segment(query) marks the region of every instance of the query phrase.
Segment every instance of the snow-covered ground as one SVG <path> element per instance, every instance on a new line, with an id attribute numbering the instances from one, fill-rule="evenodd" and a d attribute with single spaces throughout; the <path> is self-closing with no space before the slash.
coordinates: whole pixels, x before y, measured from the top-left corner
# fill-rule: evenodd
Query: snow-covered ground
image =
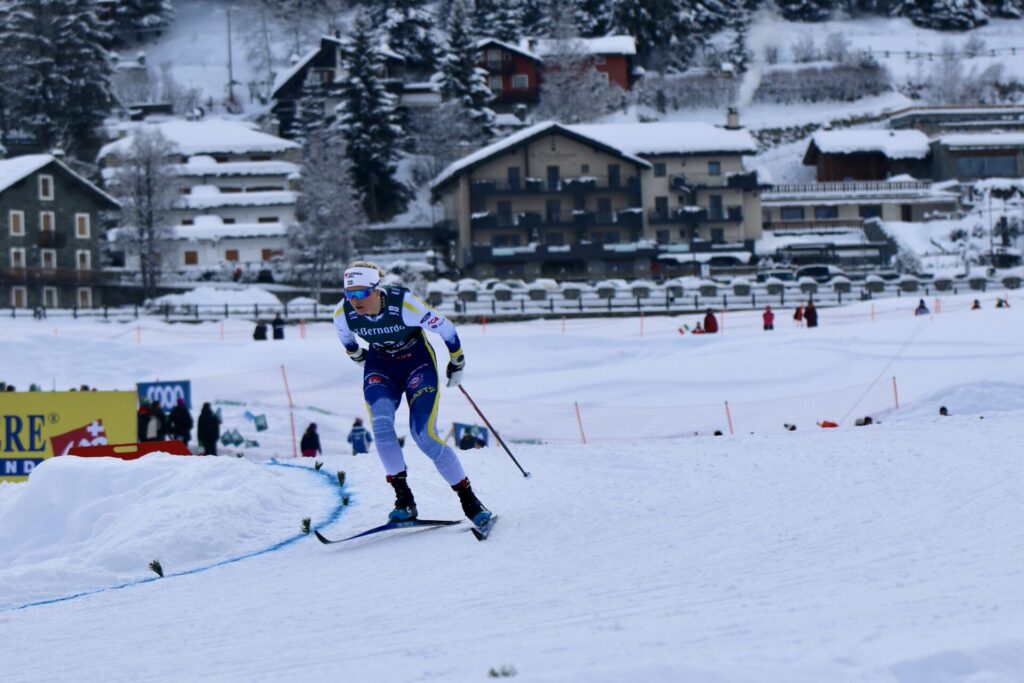
<path id="1" fill-rule="evenodd" d="M 570 400 L 620 408 L 628 415 L 715 401 L 774 399 L 899 377 L 901 408 L 870 427 L 775 429 L 679 440 L 646 438 L 641 418 L 627 427 L 622 441 L 592 444 L 511 444 L 532 478 L 524 479 L 499 448 L 460 452 L 482 500 L 503 518 L 489 542 L 477 544 L 462 526 L 327 548 L 297 532 L 302 516 L 334 538 L 380 523 L 392 501 L 375 456 L 350 457 L 339 436 L 360 411 L 359 370 L 345 358 L 328 325 L 310 325 L 303 340 L 293 327 L 286 342 L 253 343 L 243 321 L 195 326 L 11 319 L 0 328 L 9 382 L 129 388 L 137 380 L 192 377 L 199 402 L 216 390 L 247 392 L 258 402 L 283 363 L 289 372 L 296 404 L 320 404 L 317 421 L 327 428 L 323 472 L 313 472 L 310 461 L 152 456 L 131 463 L 53 459 L 38 467 L 27 484 L 0 484 L 0 653 L 5 681 L 130 679 L 484 681 L 491 669 L 517 672 L 516 681 L 655 681 L 1024 681 L 1023 466 L 1018 452 L 1024 414 L 1024 301 L 1010 294 L 1012 308 L 968 310 L 969 298 L 944 298 L 941 315 L 913 318 L 909 299 L 877 302 L 873 320 L 867 304 L 823 311 L 820 329 L 797 328 L 782 314 L 773 333 L 761 332 L 757 312 L 730 314 L 719 336 L 677 335 L 680 318 L 647 318 L 642 338 L 635 319 L 525 323 L 461 328 L 468 359 L 467 389 L 502 430 L 506 401 L 525 406 Z M 457 501 L 423 456 L 407 448 L 412 484 L 423 516 L 459 518 Z M 330 477 L 345 469 L 348 508 Z M 166 578 L 158 579 L 145 565 L 160 559 Z M 447 390 L 441 406 L 455 406 L 461 397 Z"/>

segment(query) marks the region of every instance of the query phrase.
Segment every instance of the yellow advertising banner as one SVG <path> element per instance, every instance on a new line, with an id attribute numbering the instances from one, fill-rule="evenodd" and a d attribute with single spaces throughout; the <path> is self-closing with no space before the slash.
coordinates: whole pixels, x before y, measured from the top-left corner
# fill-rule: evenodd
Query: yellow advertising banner
<path id="1" fill-rule="evenodd" d="M 133 443 L 137 440 L 135 415 L 136 411 L 136 392 L 98 391 L 94 392 L 0 392 L 0 481 L 23 481 L 43 459 L 56 455 L 64 455 L 73 446 Z"/>

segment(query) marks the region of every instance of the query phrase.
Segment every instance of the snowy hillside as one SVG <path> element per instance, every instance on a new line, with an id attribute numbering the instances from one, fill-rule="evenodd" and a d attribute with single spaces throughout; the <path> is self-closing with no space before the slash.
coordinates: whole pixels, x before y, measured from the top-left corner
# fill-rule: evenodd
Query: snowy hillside
<path id="1" fill-rule="evenodd" d="M 492 669 L 537 682 L 1024 681 L 1024 534 L 1020 529 L 1024 472 L 1017 450 L 1024 413 L 1024 303 L 1011 295 L 1011 309 L 994 309 L 991 294 L 972 312 L 967 298 L 944 298 L 939 315 L 914 318 L 910 299 L 824 310 L 820 329 L 798 328 L 782 315 L 773 333 L 760 331 L 758 312 L 728 314 L 723 335 L 696 337 L 675 332 L 682 319 L 648 318 L 641 338 L 636 319 L 573 321 L 563 333 L 556 321 L 463 327 L 468 388 L 500 430 L 514 408 L 568 400 L 608 406 L 629 417 L 620 440 L 587 444 L 510 444 L 533 477 L 525 480 L 497 447 L 460 453 L 481 497 L 503 519 L 485 544 L 474 541 L 464 525 L 328 548 L 299 533 L 299 520 L 307 516 L 331 538 L 379 524 L 392 502 L 375 456 L 349 456 L 340 436 L 360 410 L 358 375 L 327 325 L 310 326 L 303 340 L 292 327 L 286 342 L 253 343 L 243 322 L 229 322 L 221 341 L 217 326 L 11 320 L 0 329 L 6 352 L 21 361 L 3 369 L 8 382 L 126 387 L 152 377 L 192 377 L 199 400 L 231 395 L 272 402 L 274 372 L 288 367 L 297 405 L 318 405 L 328 455 L 319 474 L 309 461 L 151 456 L 135 463 L 53 459 L 38 467 L 27 484 L 0 484 L 0 653 L 5 681 L 130 679 L 484 681 Z M 890 378 L 899 377 L 901 408 L 868 427 L 737 430 L 736 436 L 648 439 L 643 422 L 670 406 L 685 418 L 689 406 L 715 401 L 774 400 Z M 423 516 L 458 519 L 458 501 L 410 443 L 410 479 Z M 448 390 L 442 398 L 442 429 L 460 396 Z M 166 578 L 157 578 L 145 566 L 160 559 Z M 331 479 L 338 469 L 348 473 L 343 492 Z M 935 414 L 944 403 L 953 417 Z"/>

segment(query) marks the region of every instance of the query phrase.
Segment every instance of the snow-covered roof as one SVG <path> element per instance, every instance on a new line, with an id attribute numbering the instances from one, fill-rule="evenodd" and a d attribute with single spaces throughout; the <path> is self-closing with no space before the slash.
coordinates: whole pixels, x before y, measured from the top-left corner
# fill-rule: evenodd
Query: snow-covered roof
<path id="1" fill-rule="evenodd" d="M 276 96 L 277 91 L 308 64 L 311 60 L 319 54 L 321 48 L 318 47 L 309 51 L 285 71 L 281 72 L 275 79 L 273 86 L 271 90 L 272 96 Z"/>
<path id="2" fill-rule="evenodd" d="M 53 156 L 46 154 L 36 154 L 16 157 L 9 159 L 0 160 L 0 193 L 16 183 L 39 170 L 54 160 Z"/>
<path id="3" fill-rule="evenodd" d="M 8 159 L 0 159 L 0 192 L 4 191 L 18 182 L 52 163 L 58 164 L 62 170 L 116 206 L 120 207 L 120 203 L 110 195 L 82 176 L 77 173 L 57 158 L 49 154 L 36 154 L 15 157 Z"/>
<path id="4" fill-rule="evenodd" d="M 758 150 L 756 142 L 746 129 L 727 129 L 704 122 L 669 122 L 590 124 L 585 124 L 566 126 L 571 130 L 634 155 L 685 154 L 695 154 L 717 152 L 731 152 L 739 154 L 755 154 Z"/>
<path id="5" fill-rule="evenodd" d="M 157 130 L 173 144 L 181 154 L 189 156 L 203 154 L 230 153 L 236 154 L 253 153 L 280 153 L 300 147 L 297 143 L 261 132 L 252 124 L 240 121 L 212 118 L 197 121 L 173 120 L 156 123 L 145 122 L 132 125 L 125 137 L 108 144 L 101 149 L 98 159 L 102 160 L 110 154 L 126 154 L 133 141 L 132 130 Z"/>
<path id="6" fill-rule="evenodd" d="M 939 138 L 939 142 L 942 146 L 957 148 L 966 148 L 1019 147 L 1024 146 L 1024 133 L 991 132 L 977 134 L 969 133 L 944 135 Z"/>
<path id="7" fill-rule="evenodd" d="M 535 61 L 542 61 L 539 55 L 533 52 L 526 47 L 493 38 L 484 38 L 477 40 L 475 46 L 478 50 L 488 45 L 495 45 L 511 52 L 517 53 Z"/>
<path id="8" fill-rule="evenodd" d="M 579 136 L 584 134 L 576 131 L 574 126 L 565 126 L 553 121 L 546 121 L 534 125 L 512 134 L 503 139 L 482 148 L 451 164 L 442 171 L 431 184 L 431 189 L 436 190 L 448 182 L 461 172 L 486 160 L 493 156 L 533 138 L 551 132 Z M 641 166 L 646 167 L 651 166 L 648 162 L 624 150 L 616 145 L 592 138 L 597 143 L 603 146 L 610 147 L 616 153 Z"/>
<path id="9" fill-rule="evenodd" d="M 573 47 L 583 52 L 596 55 L 607 54 L 633 55 L 637 53 L 635 39 L 629 35 L 613 35 L 595 38 L 572 38 Z M 524 38 L 519 41 L 519 50 L 529 52 L 542 58 L 557 52 L 562 49 L 558 40 Z"/>
<path id="10" fill-rule="evenodd" d="M 173 227 L 173 239 L 191 241 L 214 241 L 222 239 L 256 238 L 267 237 L 286 237 L 288 226 L 283 223 L 247 223 L 225 224 L 216 216 L 197 216 L 195 225 L 178 225 Z"/>
<path id="11" fill-rule="evenodd" d="M 284 161 L 231 162 L 219 163 L 207 155 L 197 155 L 189 158 L 186 164 L 173 165 L 171 172 L 179 176 L 288 176 L 299 171 L 299 165 Z"/>
<path id="12" fill-rule="evenodd" d="M 679 263 L 697 262 L 702 264 L 707 263 L 716 258 L 731 258 L 743 263 L 749 263 L 753 258 L 753 253 L 746 251 L 714 251 L 710 252 L 692 252 L 685 254 L 660 254 L 657 258 L 664 261 L 673 261 Z"/>
<path id="13" fill-rule="evenodd" d="M 217 186 L 199 185 L 191 187 L 191 194 L 180 197 L 177 203 L 179 208 L 197 210 L 238 206 L 263 206 L 290 205 L 296 203 L 297 193 L 289 191 L 242 192 L 222 193 Z"/>
<path id="14" fill-rule="evenodd" d="M 835 131 L 819 131 L 813 134 L 812 143 L 820 152 L 830 154 L 881 153 L 890 159 L 901 159 L 905 158 L 922 159 L 929 154 L 929 139 L 923 132 L 915 130 L 837 130 Z"/>

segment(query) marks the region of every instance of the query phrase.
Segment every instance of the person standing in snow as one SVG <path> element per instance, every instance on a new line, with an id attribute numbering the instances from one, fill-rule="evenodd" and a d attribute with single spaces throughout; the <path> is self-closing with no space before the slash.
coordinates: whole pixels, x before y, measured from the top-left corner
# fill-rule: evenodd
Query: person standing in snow
<path id="1" fill-rule="evenodd" d="M 719 328 L 717 320 L 711 308 L 707 308 L 703 324 L 705 333 L 710 334 L 717 333 Z"/>
<path id="2" fill-rule="evenodd" d="M 310 423 L 301 440 L 300 449 L 303 457 L 316 457 L 317 454 L 322 454 L 322 450 L 316 423 Z"/>
<path id="3" fill-rule="evenodd" d="M 763 323 L 763 329 L 766 331 L 770 331 L 774 329 L 773 324 L 775 315 L 772 310 L 770 305 L 766 305 L 764 311 L 762 315 Z"/>
<path id="4" fill-rule="evenodd" d="M 930 311 L 927 307 L 923 299 L 920 299 L 918 307 L 915 309 L 914 314 L 915 316 L 928 315 Z"/>
<path id="5" fill-rule="evenodd" d="M 277 313 L 271 324 L 272 325 L 273 337 L 274 340 L 284 340 L 284 333 L 285 323 L 280 313 Z"/>
<path id="6" fill-rule="evenodd" d="M 361 418 L 356 418 L 347 439 L 351 445 L 353 451 L 352 455 L 355 456 L 361 453 L 368 453 L 369 444 L 373 442 L 373 437 L 364 426 Z"/>
<path id="7" fill-rule="evenodd" d="M 198 420 L 197 429 L 197 439 L 202 448 L 205 455 L 217 455 L 217 443 L 220 436 L 220 421 L 217 416 L 213 411 L 209 402 L 205 402 L 202 407 Z"/>
<path id="8" fill-rule="evenodd" d="M 804 314 L 804 307 L 802 304 L 797 306 L 793 318 L 797 327 L 803 326 Z"/>
<path id="9" fill-rule="evenodd" d="M 818 321 L 818 315 L 816 307 L 814 305 L 813 301 L 809 301 L 804 311 L 804 316 L 808 328 L 817 327 Z"/>
<path id="10" fill-rule="evenodd" d="M 383 271 L 372 263 L 357 260 L 343 274 L 344 297 L 335 310 L 333 319 L 338 336 L 350 358 L 363 367 L 363 394 L 371 416 L 371 425 L 377 452 L 396 497 L 394 508 L 389 515 L 390 521 L 405 521 L 417 518 L 415 500 L 407 481 L 407 468 L 395 429 L 395 414 L 404 393 L 409 408 L 411 433 L 417 445 L 432 461 L 440 474 L 458 495 L 464 514 L 478 527 L 491 519 L 492 513 L 484 507 L 473 491 L 459 458 L 436 432 L 436 416 L 440 398 L 439 379 L 434 352 L 426 336 L 427 331 L 438 334 L 444 342 L 450 357 L 446 372 L 448 388 L 455 387 L 460 383 L 466 360 L 453 324 L 403 287 L 382 287 Z M 357 336 L 368 343 L 369 349 L 359 347 Z"/>
<path id="11" fill-rule="evenodd" d="M 179 398 L 175 406 L 171 411 L 169 415 L 169 421 L 170 431 L 175 438 L 183 442 L 187 445 L 190 441 L 191 431 L 194 423 L 184 399 Z"/>
<path id="12" fill-rule="evenodd" d="M 267 340 L 267 326 L 266 322 L 262 320 L 258 320 L 255 328 L 253 334 L 253 339 L 259 341 L 263 340 Z"/>

